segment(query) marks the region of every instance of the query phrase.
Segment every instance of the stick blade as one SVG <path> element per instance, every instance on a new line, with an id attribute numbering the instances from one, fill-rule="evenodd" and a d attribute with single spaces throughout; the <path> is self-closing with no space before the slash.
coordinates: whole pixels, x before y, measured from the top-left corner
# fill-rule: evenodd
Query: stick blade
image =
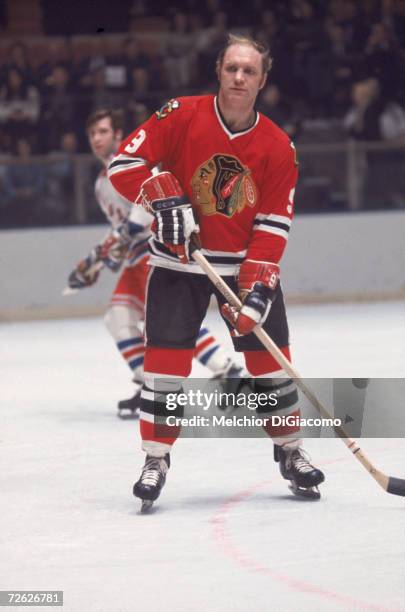
<path id="1" fill-rule="evenodd" d="M 396 495 L 405 497 L 405 479 L 401 479 L 393 477 L 389 477 L 387 492 Z"/>

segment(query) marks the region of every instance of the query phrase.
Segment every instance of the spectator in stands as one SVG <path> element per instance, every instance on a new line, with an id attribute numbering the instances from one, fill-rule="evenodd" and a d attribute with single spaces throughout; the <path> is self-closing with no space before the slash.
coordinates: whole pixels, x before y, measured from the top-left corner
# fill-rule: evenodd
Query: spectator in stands
<path id="1" fill-rule="evenodd" d="M 324 24 L 327 41 L 325 48 L 326 63 L 330 72 L 332 85 L 332 89 L 329 102 L 330 104 L 330 110 L 334 117 L 341 117 L 347 109 L 350 104 L 351 89 L 354 81 L 355 63 L 355 58 L 348 52 L 348 47 L 343 28 L 329 19 L 326 19 Z"/>
<path id="2" fill-rule="evenodd" d="M 341 0 L 329 2 L 328 13 L 332 21 L 343 28 L 344 34 L 345 42 L 350 53 L 358 53 L 362 54 L 367 38 L 369 31 L 369 25 L 362 19 L 361 12 L 361 3 L 356 0 Z"/>
<path id="3" fill-rule="evenodd" d="M 6 206 L 2 211 L 1 225 L 10 227 L 17 226 L 28 226 L 36 224 L 39 220 L 38 215 L 38 210 L 44 196 L 45 182 L 45 174 L 42 166 L 32 160 L 31 153 L 31 145 L 28 139 L 20 138 L 16 142 L 16 149 L 17 163 L 11 165 L 7 165 L 4 177 L 4 191 Z"/>
<path id="4" fill-rule="evenodd" d="M 148 110 L 152 111 L 170 96 L 183 94 L 190 86 L 198 94 L 216 87 L 216 74 L 206 67 L 212 65 L 230 27 L 255 28 L 254 37 L 270 45 L 274 63 L 270 80 L 291 103 L 295 115 L 302 119 L 343 117 L 350 104 L 351 89 L 354 82 L 373 77 L 379 81 L 381 90 L 380 99 L 396 100 L 405 106 L 405 0 L 273 0 L 255 0 L 240 7 L 236 14 L 231 0 L 179 0 L 172 7 L 169 3 L 163 10 L 143 0 L 134 4 L 138 15 L 171 18 L 173 27 L 168 33 L 168 42 L 163 54 L 152 51 L 155 33 L 146 34 L 152 50 L 146 54 L 136 34 L 126 37 L 120 54 L 109 57 L 106 34 L 94 35 L 83 41 L 59 38 L 49 39 L 47 59 L 36 74 L 30 63 L 30 48 L 18 41 L 11 45 L 0 71 L 0 147 L 9 151 L 16 136 L 28 136 L 35 147 L 35 132 L 41 133 L 43 152 L 58 149 L 62 134 L 71 128 L 73 117 L 79 125 L 93 108 L 100 106 L 120 107 L 130 101 L 127 114 L 136 125 Z M 358 120 L 349 129 L 353 138 L 363 137 Z M 15 106 L 15 99 L 19 100 L 18 112 L 8 119 L 8 108 Z M 376 101 L 362 110 L 372 116 Z M 41 130 L 33 115 L 38 114 L 41 105 Z M 366 131 L 375 131 L 376 123 L 372 121 Z M 79 66 L 74 65 L 72 49 L 76 54 L 76 62 Z M 28 106 L 33 114 L 24 117 Z M 85 146 L 84 140 L 79 142 L 82 151 Z M 22 112 L 21 98 L 26 102 Z"/>
<path id="5" fill-rule="evenodd" d="M 0 123 L 0 156 L 3 155 L 7 155 L 11 152 L 10 145 L 10 141 L 6 132 L 4 125 Z"/>
<path id="6" fill-rule="evenodd" d="M 386 97 L 391 97 L 398 94 L 398 87 L 400 83 L 404 83 L 403 73 L 405 65 L 392 31 L 383 23 L 375 23 L 372 27 L 364 50 L 365 62 L 365 67 L 367 74 L 379 80 L 382 90 L 382 94 Z"/>
<path id="7" fill-rule="evenodd" d="M 104 46 L 104 40 L 102 36 L 96 36 L 92 42 L 92 49 L 90 54 L 83 58 L 78 67 L 78 75 L 79 83 L 82 88 L 94 88 L 96 76 L 107 64 Z"/>
<path id="8" fill-rule="evenodd" d="M 29 57 L 28 51 L 26 45 L 21 42 L 14 42 L 9 49 L 9 57 L 5 67 L 5 75 L 12 67 L 18 70 L 24 82 L 28 84 L 35 84 L 35 75 Z"/>
<path id="9" fill-rule="evenodd" d="M 59 224 L 68 222 L 73 220 L 74 213 L 73 209 L 74 195 L 74 156 L 78 151 L 78 140 L 76 135 L 73 131 L 69 131 L 62 134 L 60 145 L 59 149 L 49 154 L 49 162 L 46 167 L 46 193 L 40 211 L 41 219 L 43 219 L 43 224 Z"/>
<path id="10" fill-rule="evenodd" d="M 151 67 L 151 60 L 149 56 L 139 48 L 138 42 L 134 37 L 126 38 L 124 45 L 124 55 L 122 61 L 122 63 L 125 69 L 126 89 L 131 89 L 132 72 L 134 68 L 143 68 L 147 70 Z"/>
<path id="11" fill-rule="evenodd" d="M 139 67 L 134 67 L 131 72 L 132 94 L 135 95 L 138 100 L 143 102 L 148 103 L 152 91 L 150 78 L 149 73 L 145 68 Z"/>
<path id="12" fill-rule="evenodd" d="M 277 85 L 271 83 L 262 90 L 257 107 L 257 109 L 268 117 L 286 132 L 292 140 L 296 139 L 298 131 L 298 122 L 293 118 L 291 109 L 289 105 L 282 97 L 279 89 Z"/>
<path id="13" fill-rule="evenodd" d="M 384 110 L 380 118 L 380 126 L 382 137 L 384 140 L 397 143 L 405 144 L 405 110 L 398 102 L 390 101 L 385 105 Z"/>
<path id="14" fill-rule="evenodd" d="M 384 107 L 384 102 L 381 96 L 380 83 L 375 79 L 369 78 L 354 84 L 352 92 L 353 105 L 344 118 L 343 125 L 352 139 L 365 142 L 373 142 L 382 140 L 381 119 Z M 367 152 L 361 149 L 356 153 L 356 198 L 363 208 L 383 207 L 385 203 L 381 198 L 380 186 L 381 178 L 380 174 L 382 157 L 380 152 L 372 150 Z"/>
<path id="15" fill-rule="evenodd" d="M 52 87 L 53 75 L 54 69 L 61 65 L 66 69 L 71 78 L 71 87 L 73 90 L 73 84 L 75 80 L 75 70 L 73 58 L 73 52 L 71 39 L 63 39 L 60 38 L 49 41 L 46 60 L 41 64 L 37 71 L 38 79 L 38 85 L 42 94 L 48 94 L 48 87 Z"/>
<path id="16" fill-rule="evenodd" d="M 279 25 L 274 11 L 270 9 L 265 9 L 260 16 L 260 25 L 256 32 L 260 37 L 260 40 L 264 43 L 268 44 L 271 48 L 279 32 Z"/>
<path id="17" fill-rule="evenodd" d="M 322 27 L 322 23 L 318 16 L 319 9 L 316 8 L 316 5 L 308 0 L 294 0 L 292 7 L 292 17 L 291 21 L 292 33 L 292 38 L 295 50 L 304 53 L 315 45 L 318 45 L 323 36 Z"/>
<path id="18" fill-rule="evenodd" d="M 369 78 L 353 84 L 352 93 L 352 99 L 353 103 L 351 107 L 344 118 L 343 123 L 345 128 L 353 139 L 364 141 L 376 141 L 381 139 L 380 123 L 380 119 L 383 109 L 383 102 L 380 93 L 380 87 L 379 82 L 375 79 Z"/>
<path id="19" fill-rule="evenodd" d="M 75 155 L 78 151 L 78 142 L 76 133 L 73 131 L 68 131 L 62 135 L 61 142 L 61 146 L 60 148 L 63 153 L 71 156 Z"/>
<path id="20" fill-rule="evenodd" d="M 391 13 L 389 17 L 387 15 L 387 20 L 390 24 L 394 31 L 398 41 L 402 41 L 402 47 L 404 46 L 405 36 L 405 0 L 396 0 L 391 6 Z"/>
<path id="21" fill-rule="evenodd" d="M 106 86 L 117 91 L 123 91 L 128 92 L 130 89 L 130 74 L 133 67 L 139 65 L 136 60 L 137 52 L 137 44 L 135 39 L 128 39 L 124 44 L 124 53 L 107 57 L 104 68 L 105 72 Z"/>
<path id="22" fill-rule="evenodd" d="M 44 109 L 42 115 L 42 132 L 47 135 L 46 151 L 54 150 L 58 148 L 61 141 L 62 134 L 69 130 L 74 123 L 75 119 L 75 98 L 71 89 L 71 78 L 67 68 L 62 64 L 56 64 L 47 80 L 47 84 L 46 93 L 44 97 Z"/>
<path id="23" fill-rule="evenodd" d="M 130 127 L 129 132 L 132 127 L 137 127 L 143 123 L 149 118 L 151 114 L 151 110 L 146 105 L 141 103 L 137 103 L 136 101 L 132 101 L 129 105 L 128 109 L 129 111 L 129 115 L 127 123 Z"/>
<path id="24" fill-rule="evenodd" d="M 205 28 L 195 40 L 195 47 L 198 55 L 197 60 L 197 70 L 200 80 L 199 85 L 204 87 L 210 84 L 214 81 L 216 84 L 216 75 L 207 70 L 207 66 L 214 66 L 219 52 L 224 46 L 226 42 L 228 33 L 228 15 L 223 11 L 217 11 L 213 16 L 212 25 L 206 29 Z"/>
<path id="25" fill-rule="evenodd" d="M 381 194 L 381 197 L 388 206 L 395 208 L 405 209 L 405 155 L 404 151 L 405 141 L 405 109 L 398 103 L 394 101 L 390 101 L 385 106 L 380 118 L 380 129 L 382 139 L 388 144 L 395 145 L 400 144 L 400 148 L 393 148 L 378 154 L 380 159 L 378 189 L 386 192 Z"/>
<path id="26" fill-rule="evenodd" d="M 9 146 L 17 141 L 17 139 L 24 136 L 33 139 L 35 126 L 38 122 L 40 110 L 40 98 L 38 90 L 32 85 L 25 81 L 21 72 L 16 68 L 13 67 L 8 70 L 6 82 L 0 89 L 0 124 L 4 124 L 4 132 L 9 141 Z"/>
<path id="27" fill-rule="evenodd" d="M 281 91 L 292 97 L 296 97 L 301 92 L 296 90 L 296 86 L 291 76 L 294 70 L 293 57 L 291 50 L 290 31 L 278 19 L 274 10 L 266 9 L 260 15 L 259 21 L 260 25 L 254 32 L 254 39 L 260 41 L 266 46 L 270 47 L 273 63 L 271 73 L 271 82 L 277 85 Z"/>
<path id="28" fill-rule="evenodd" d="M 90 100 L 90 109 L 94 111 L 99 108 L 118 108 L 122 106 L 125 97 L 123 92 L 110 87 L 107 78 L 106 67 L 99 67 L 92 75 L 93 85 L 89 92 Z"/>
<path id="29" fill-rule="evenodd" d="M 292 78 L 294 84 L 296 97 L 301 99 L 304 97 L 311 117 L 323 115 L 330 109 L 330 97 L 333 91 L 333 80 L 325 51 L 327 47 L 327 37 L 319 14 L 319 9 L 315 10 L 315 5 L 307 0 L 296 0 L 291 37 L 294 57 L 294 68 Z"/>
<path id="30" fill-rule="evenodd" d="M 131 74 L 132 89 L 130 93 L 126 107 L 126 122 L 130 130 L 135 126 L 139 125 L 149 117 L 151 113 L 159 108 L 163 102 L 160 98 L 159 93 L 153 90 L 149 71 L 141 67 L 134 67 Z"/>
<path id="31" fill-rule="evenodd" d="M 201 15 L 197 13 L 193 12 L 192 14 L 188 14 L 188 19 L 189 29 L 193 39 L 195 42 L 204 27 L 204 21 Z"/>
<path id="32" fill-rule="evenodd" d="M 224 13 L 229 12 L 233 9 L 232 3 L 228 0 L 206 0 L 202 3 L 201 10 L 206 23 L 214 23 L 216 14 L 220 12 Z"/>
<path id="33" fill-rule="evenodd" d="M 170 89 L 178 95 L 178 92 L 183 90 L 190 85 L 195 59 L 194 41 L 190 32 L 187 16 L 181 12 L 176 12 L 173 17 L 171 29 L 168 34 L 163 54 L 165 58 L 165 67 Z"/>

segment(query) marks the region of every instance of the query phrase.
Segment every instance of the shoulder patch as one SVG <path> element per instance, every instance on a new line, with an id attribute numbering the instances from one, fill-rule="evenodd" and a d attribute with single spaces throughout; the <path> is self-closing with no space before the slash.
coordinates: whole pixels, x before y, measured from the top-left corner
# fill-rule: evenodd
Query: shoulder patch
<path id="1" fill-rule="evenodd" d="M 180 102 L 176 99 L 171 99 L 162 106 L 159 110 L 155 112 L 155 116 L 156 115 L 158 120 L 164 119 L 166 117 L 172 112 L 180 107 Z"/>

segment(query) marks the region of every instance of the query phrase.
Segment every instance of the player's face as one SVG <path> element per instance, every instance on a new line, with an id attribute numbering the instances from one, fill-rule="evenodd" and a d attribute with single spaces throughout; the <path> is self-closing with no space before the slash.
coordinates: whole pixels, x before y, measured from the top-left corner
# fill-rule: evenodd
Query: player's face
<path id="1" fill-rule="evenodd" d="M 91 149 L 94 155 L 101 160 L 107 160 L 116 151 L 120 138 L 120 132 L 114 132 L 111 124 L 111 120 L 108 116 L 99 120 L 90 127 L 88 131 L 88 138 Z"/>
<path id="2" fill-rule="evenodd" d="M 233 104 L 239 101 L 243 107 L 254 105 L 257 95 L 264 85 L 266 80 L 266 74 L 263 74 L 262 61 L 260 53 L 251 46 L 235 44 L 230 46 L 226 52 L 218 72 L 220 84 L 220 90 L 222 99 L 227 100 Z"/>

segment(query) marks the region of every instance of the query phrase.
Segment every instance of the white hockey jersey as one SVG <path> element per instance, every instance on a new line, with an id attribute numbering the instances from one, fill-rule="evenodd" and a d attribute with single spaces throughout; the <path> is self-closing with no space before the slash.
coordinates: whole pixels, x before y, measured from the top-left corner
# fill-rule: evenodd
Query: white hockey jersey
<path id="1" fill-rule="evenodd" d="M 153 220 L 152 215 L 147 212 L 140 206 L 135 206 L 128 200 L 119 194 L 112 185 L 107 175 L 106 168 L 100 172 L 95 184 L 95 195 L 99 205 L 109 222 L 112 230 L 116 228 L 128 218 L 131 211 L 131 230 L 136 232 L 132 241 L 126 257 L 126 265 L 133 265 L 148 251 L 147 242 L 151 234 L 150 226 Z"/>

